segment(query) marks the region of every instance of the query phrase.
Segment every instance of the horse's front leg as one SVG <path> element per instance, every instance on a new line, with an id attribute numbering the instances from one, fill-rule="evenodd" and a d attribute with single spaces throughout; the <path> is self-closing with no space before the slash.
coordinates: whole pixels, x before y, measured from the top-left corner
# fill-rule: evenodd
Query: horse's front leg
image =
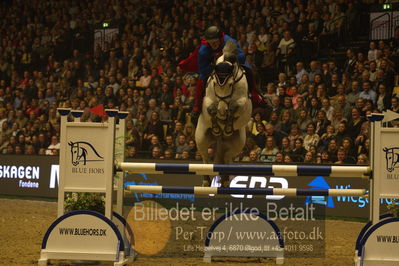
<path id="1" fill-rule="evenodd" d="M 252 111 L 252 105 L 251 101 L 246 97 L 244 96 L 239 98 L 235 101 L 231 101 L 229 104 L 229 108 L 230 118 L 233 123 L 233 131 L 238 130 L 243 127 L 246 126 L 251 117 Z"/>
<path id="2" fill-rule="evenodd" d="M 243 127 L 246 126 L 250 118 L 252 111 L 252 106 L 250 101 L 246 97 L 242 97 L 235 101 L 230 101 L 228 107 L 228 115 L 226 123 L 224 130 L 226 136 L 230 136 L 232 135 L 234 131 L 238 130 Z"/>

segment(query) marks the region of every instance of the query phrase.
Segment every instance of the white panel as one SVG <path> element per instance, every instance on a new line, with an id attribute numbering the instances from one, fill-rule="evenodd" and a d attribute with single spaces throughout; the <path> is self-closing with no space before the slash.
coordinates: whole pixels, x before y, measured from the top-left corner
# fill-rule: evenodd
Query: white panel
<path id="1" fill-rule="evenodd" d="M 113 160 L 112 151 L 108 150 L 109 145 L 105 145 L 104 140 L 109 139 L 109 132 L 107 126 L 97 127 L 70 126 L 69 122 L 67 126 L 66 140 L 65 161 L 61 163 L 65 164 L 64 181 L 64 187 L 78 187 L 82 189 L 100 189 L 104 190 L 106 187 L 106 180 L 110 178 L 106 176 L 107 160 Z M 88 126 L 92 123 L 80 123 Z"/>

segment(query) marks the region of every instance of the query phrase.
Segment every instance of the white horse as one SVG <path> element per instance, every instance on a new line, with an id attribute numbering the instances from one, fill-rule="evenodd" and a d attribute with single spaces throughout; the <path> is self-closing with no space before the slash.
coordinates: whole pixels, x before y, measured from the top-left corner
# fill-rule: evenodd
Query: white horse
<path id="1" fill-rule="evenodd" d="M 240 65 L 237 58 L 238 52 L 236 44 L 232 41 L 228 41 L 223 49 L 223 55 L 218 58 L 216 62 L 215 69 L 207 81 L 206 94 L 203 101 L 202 112 L 199 117 L 195 134 L 195 139 L 197 144 L 198 150 L 202 156 L 204 163 L 210 163 L 210 159 L 208 155 L 208 148 L 212 145 L 216 144 L 215 155 L 213 163 L 218 164 L 232 164 L 234 156 L 235 158 L 243 148 L 246 140 L 246 134 L 245 127 L 250 119 L 252 111 L 252 103 L 248 96 L 248 85 L 244 70 Z M 221 175 L 221 185 L 225 187 L 229 185 L 229 175 Z M 209 176 L 205 176 L 203 182 L 203 186 L 210 186 L 211 181 Z"/>

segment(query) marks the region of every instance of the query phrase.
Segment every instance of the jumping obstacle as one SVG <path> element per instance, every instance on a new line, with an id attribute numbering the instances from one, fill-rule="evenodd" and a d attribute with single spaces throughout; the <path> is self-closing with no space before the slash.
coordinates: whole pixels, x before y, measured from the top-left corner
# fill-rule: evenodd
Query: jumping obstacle
<path id="1" fill-rule="evenodd" d="M 397 165 L 399 153 L 399 128 L 384 127 L 383 124 L 399 118 L 399 114 L 389 111 L 382 114 L 374 113 L 368 116 L 368 119 L 371 123 L 371 138 L 370 159 L 372 172 L 372 176 L 370 180 L 370 220 L 360 232 L 356 242 L 355 251 L 355 265 L 399 265 L 399 248 L 398 244 L 399 228 L 399 218 L 390 216 L 390 214 L 380 215 L 380 203 L 382 198 L 399 199 L 399 164 Z"/>
<path id="2" fill-rule="evenodd" d="M 132 185 L 128 185 L 127 189 L 132 192 L 141 193 L 175 193 L 184 194 L 207 195 L 229 195 L 233 194 L 248 195 L 276 195 L 292 197 L 307 196 L 360 196 L 365 197 L 367 194 L 365 189 L 306 189 L 290 188 L 286 189 L 280 188 L 236 188 L 214 187 L 182 187 L 160 186 Z"/>
<path id="3" fill-rule="evenodd" d="M 77 120 L 82 113 L 60 108 L 61 120 L 60 179 L 58 201 L 58 218 L 49 228 L 43 241 L 39 265 L 46 265 L 48 259 L 106 260 L 115 261 L 114 265 L 123 265 L 127 263 L 129 238 L 126 234 L 123 221 L 116 221 L 112 206 L 112 191 L 117 189 L 117 210 L 122 210 L 123 196 L 123 179 L 113 180 L 113 170 L 128 171 L 133 173 L 164 174 L 235 175 L 241 174 L 271 176 L 275 175 L 288 176 L 317 176 L 370 178 L 370 221 L 361 232 L 356 242 L 355 265 L 399 265 L 399 250 L 396 243 L 380 242 L 377 236 L 384 236 L 388 239 L 395 239 L 399 234 L 399 218 L 380 217 L 380 199 L 385 198 L 399 198 L 399 163 L 399 143 L 398 138 L 399 128 L 383 128 L 382 123 L 399 117 L 387 112 L 386 118 L 381 114 L 374 114 L 368 117 L 371 122 L 371 166 L 365 166 L 253 165 L 170 164 L 154 163 L 124 163 L 124 141 L 119 145 L 114 146 L 115 135 L 124 138 L 124 114 L 115 110 L 108 110 L 109 121 L 102 123 L 82 123 Z M 176 193 L 210 195 L 237 194 L 260 195 L 311 196 L 365 196 L 365 189 L 301 189 L 297 188 L 277 189 L 205 188 L 199 187 L 128 186 L 128 190 L 136 192 L 161 193 Z M 82 211 L 64 213 L 64 192 L 99 192 L 105 194 L 105 215 Z M 277 263 L 282 263 L 284 252 L 283 238 L 272 243 L 278 245 L 279 249 L 267 255 L 276 258 Z M 68 235 L 60 235 L 60 228 L 76 229 L 81 236 L 72 238 Z M 259 227 L 270 226 L 268 230 L 278 232 L 278 227 L 265 217 Z M 216 231 L 229 223 L 222 219 L 209 230 Z M 205 251 L 204 261 L 210 261 L 213 251 Z M 75 118 L 75 122 L 67 122 L 67 116 L 70 112 Z M 108 233 L 109 238 L 98 238 L 105 229 Z M 226 256 L 250 255 L 245 253 L 231 253 Z M 119 131 L 114 119 L 119 116 Z M 212 241 L 208 239 L 204 247 L 209 247 Z M 114 157 L 114 152 L 119 148 L 119 154 Z M 95 234 L 96 238 L 90 238 L 89 234 Z M 229 215 L 244 215 L 241 213 L 233 213 Z M 101 241 L 102 245 L 95 245 Z"/>
<path id="4" fill-rule="evenodd" d="M 242 174 L 249 175 L 278 176 L 314 176 L 337 177 L 346 177 L 369 178 L 370 172 L 370 166 L 329 166 L 307 165 L 239 165 L 203 164 L 179 164 L 157 163 L 141 163 L 119 162 L 116 165 L 118 170 L 128 171 L 132 173 L 163 174 L 185 174 L 208 175 L 238 175 Z"/>
<path id="5" fill-rule="evenodd" d="M 129 113 L 115 110 L 106 110 L 108 121 L 103 123 L 79 122 L 82 111 L 72 111 L 68 109 L 57 109 L 61 117 L 60 164 L 58 196 L 58 217 L 48 229 L 43 239 L 39 265 L 47 265 L 49 259 L 90 260 L 114 261 L 114 265 L 124 265 L 134 258 L 134 253 L 131 249 L 132 236 L 125 219 L 121 216 L 123 203 L 123 180 L 121 172 L 113 179 L 114 159 L 123 160 L 124 156 L 124 143 L 125 119 Z M 101 214 L 93 211 L 74 211 L 65 213 L 64 203 L 66 192 L 80 192 L 103 193 L 105 203 L 105 213 Z M 113 192 L 116 188 L 117 192 L 116 210 L 120 213 L 113 212 Z M 69 113 L 74 117 L 74 122 L 68 122 Z M 119 118 L 119 125 L 116 125 L 116 118 Z"/>

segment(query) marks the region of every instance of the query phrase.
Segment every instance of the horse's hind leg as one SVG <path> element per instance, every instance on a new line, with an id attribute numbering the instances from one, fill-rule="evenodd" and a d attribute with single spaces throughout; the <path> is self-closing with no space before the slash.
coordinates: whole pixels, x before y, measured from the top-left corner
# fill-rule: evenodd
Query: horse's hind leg
<path id="1" fill-rule="evenodd" d="M 209 134 L 208 128 L 205 124 L 204 121 L 203 114 L 201 114 L 198 121 L 197 128 L 195 134 L 195 139 L 197 143 L 197 146 L 198 150 L 202 157 L 203 161 L 203 163 L 207 164 L 210 163 L 210 159 L 208 155 L 208 149 L 215 141 L 214 137 Z M 204 175 L 203 178 L 202 186 L 205 187 L 209 187 L 211 184 L 211 177 L 208 175 Z"/>
<path id="2" fill-rule="evenodd" d="M 234 157 L 238 155 L 239 153 L 243 148 L 245 144 L 246 137 L 245 128 L 242 128 L 238 130 L 240 131 L 235 131 L 231 137 L 227 140 L 226 140 L 223 149 L 224 147 L 223 159 L 222 159 L 224 164 L 233 164 L 233 161 Z M 229 175 L 221 175 L 221 186 L 224 187 L 229 187 L 230 184 Z"/>
<path id="3" fill-rule="evenodd" d="M 225 157 L 226 149 L 226 145 L 225 141 L 219 140 L 217 143 L 215 158 L 214 164 L 228 164 L 232 163 L 232 160 L 227 161 L 225 160 L 226 156 Z M 221 187 L 229 187 L 229 175 L 226 175 L 220 174 L 220 181 Z"/>

